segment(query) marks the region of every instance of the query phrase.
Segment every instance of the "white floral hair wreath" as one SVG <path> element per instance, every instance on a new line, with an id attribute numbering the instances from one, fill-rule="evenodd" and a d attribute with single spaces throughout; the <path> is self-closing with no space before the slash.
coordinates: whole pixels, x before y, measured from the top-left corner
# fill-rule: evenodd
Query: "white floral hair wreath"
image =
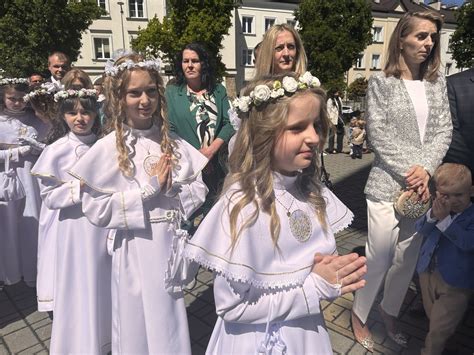
<path id="1" fill-rule="evenodd" d="M 29 83 L 28 79 L 24 78 L 4 78 L 0 80 L 0 86 L 6 85 L 25 84 L 29 84 Z"/>
<path id="2" fill-rule="evenodd" d="M 115 76 L 124 69 L 141 68 L 152 70 L 159 72 L 161 67 L 161 60 L 157 59 L 147 60 L 139 62 L 135 62 L 131 60 L 127 60 L 120 64 L 115 66 L 113 60 L 108 60 L 105 65 L 104 71 L 107 76 Z"/>
<path id="3" fill-rule="evenodd" d="M 63 85 L 56 83 L 47 82 L 42 84 L 40 84 L 42 85 L 33 91 L 27 94 L 23 97 L 25 103 L 29 101 L 33 98 L 38 96 L 49 95 L 53 95 L 58 92 L 58 91 L 63 90 Z"/>
<path id="4" fill-rule="evenodd" d="M 286 95 L 290 96 L 299 90 L 310 88 L 320 87 L 321 85 L 319 79 L 307 71 L 297 80 L 290 76 L 285 76 L 282 81 L 276 80 L 272 83 L 270 87 L 266 85 L 258 85 L 250 92 L 249 96 L 242 96 L 236 99 L 232 102 L 231 107 L 228 112 L 230 121 L 235 130 L 239 130 L 241 119 L 237 114 L 248 112 L 252 106 L 259 106 L 264 103 L 271 100 L 275 100 Z"/>
<path id="5" fill-rule="evenodd" d="M 79 97 L 77 98 L 90 97 L 97 98 L 97 91 L 94 89 L 83 89 L 85 88 L 78 90 L 71 90 L 73 89 L 59 91 L 55 94 L 54 95 L 54 101 L 57 102 L 70 98 Z"/>

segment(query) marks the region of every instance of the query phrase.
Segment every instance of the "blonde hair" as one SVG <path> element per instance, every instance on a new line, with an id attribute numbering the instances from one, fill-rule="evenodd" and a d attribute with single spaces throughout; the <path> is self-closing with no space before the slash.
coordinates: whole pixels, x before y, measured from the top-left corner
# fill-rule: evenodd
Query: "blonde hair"
<path id="1" fill-rule="evenodd" d="M 277 139 L 283 132 L 287 123 L 290 102 L 295 99 L 304 95 L 314 95 L 320 102 L 320 115 L 315 124 L 317 133 L 320 138 L 318 152 L 323 148 L 329 127 L 326 106 L 327 99 L 324 90 L 317 88 L 299 90 L 291 96 L 286 96 L 263 103 L 258 106 L 252 106 L 249 112 L 239 114 L 242 120 L 240 128 L 237 134 L 233 151 L 229 159 L 229 173 L 224 181 L 223 195 L 230 190 L 232 185 L 238 182 L 239 188 L 231 193 L 231 197 L 242 195 L 229 212 L 230 217 L 231 243 L 231 249 L 235 246 L 242 231 L 256 221 L 260 210 L 270 215 L 270 227 L 271 239 L 277 249 L 280 230 L 280 220 L 276 210 L 276 205 L 273 187 L 272 164 L 273 153 Z M 306 168 L 298 175 L 297 186 L 301 194 L 315 209 L 316 214 L 322 226 L 326 231 L 325 212 L 326 203 L 321 194 L 319 155 L 315 154 L 310 166 Z M 274 80 L 282 80 L 284 76 L 297 77 L 295 73 L 264 78 L 251 83 L 244 90 L 246 96 L 258 85 L 267 85 L 272 89 Z M 254 211 L 250 216 L 238 229 L 237 222 L 241 210 L 249 204 L 254 205 Z"/>
<path id="2" fill-rule="evenodd" d="M 465 184 L 468 186 L 472 186 L 472 177 L 470 169 L 466 166 L 461 164 L 455 163 L 444 163 L 436 169 L 434 174 L 433 179 L 437 186 L 446 185 L 460 185 Z"/>
<path id="3" fill-rule="evenodd" d="M 276 24 L 269 28 L 265 34 L 263 39 L 258 49 L 258 55 L 256 59 L 255 68 L 256 72 L 255 73 L 254 80 L 270 75 L 274 75 L 274 61 L 275 43 L 278 35 L 281 33 L 286 31 L 291 33 L 295 41 L 296 51 L 296 57 L 294 60 L 294 66 L 293 71 L 297 73 L 299 77 L 306 71 L 307 63 L 307 58 L 301 38 L 295 29 L 291 26 L 287 24 Z"/>
<path id="4" fill-rule="evenodd" d="M 431 11 L 424 11 L 422 12 L 409 12 L 403 15 L 397 24 L 391 36 L 388 47 L 388 58 L 384 70 L 384 72 L 387 77 L 392 76 L 400 78 L 402 74 L 402 69 L 400 63 L 401 50 L 400 43 L 401 39 L 409 35 L 413 30 L 415 19 L 428 20 L 432 22 L 436 25 L 438 37 L 428 57 L 420 66 L 420 77 L 429 81 L 433 81 L 437 79 L 441 60 L 439 35 L 443 24 L 443 18 L 435 12 Z"/>
<path id="5" fill-rule="evenodd" d="M 61 79 L 61 84 L 64 85 L 65 90 L 71 89 L 78 90 L 82 88 L 88 89 L 92 89 L 93 85 L 91 80 L 88 74 L 82 70 L 77 68 L 73 68 L 65 74 L 62 80 Z M 81 83 L 80 85 L 74 84 L 77 79 Z"/>
<path id="6" fill-rule="evenodd" d="M 105 134 L 115 130 L 116 140 L 116 146 L 118 153 L 118 160 L 119 168 L 126 177 L 133 177 L 135 173 L 133 164 L 129 157 L 130 151 L 125 143 L 127 132 L 125 132 L 123 125 L 126 121 L 126 104 L 125 99 L 130 78 L 131 71 L 147 71 L 156 84 L 159 96 L 159 103 L 158 108 L 152 115 L 153 122 L 160 128 L 161 138 L 161 149 L 163 153 L 172 155 L 174 157 L 175 142 L 169 137 L 169 124 L 164 93 L 164 86 L 162 77 L 156 70 L 137 67 L 135 68 L 121 70 L 116 76 L 107 76 L 104 81 L 104 94 L 106 98 L 104 107 L 104 111 L 107 118 L 107 123 L 104 130 Z M 113 65 L 117 66 L 126 61 L 130 60 L 136 63 L 144 61 L 143 56 L 136 54 L 131 54 L 120 57 Z"/>

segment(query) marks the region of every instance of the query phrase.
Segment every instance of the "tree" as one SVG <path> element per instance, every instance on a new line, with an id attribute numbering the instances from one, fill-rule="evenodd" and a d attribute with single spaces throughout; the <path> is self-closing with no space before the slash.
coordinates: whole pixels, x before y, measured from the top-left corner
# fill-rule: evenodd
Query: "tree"
<path id="1" fill-rule="evenodd" d="M 349 86 L 347 92 L 349 100 L 355 101 L 359 101 L 361 98 L 365 97 L 368 85 L 368 81 L 364 78 L 362 77 L 354 80 Z"/>
<path id="2" fill-rule="evenodd" d="M 186 44 L 197 41 L 203 43 L 209 51 L 211 58 L 215 58 L 218 77 L 224 75 L 225 67 L 219 52 L 222 47 L 222 41 L 232 24 L 231 18 L 232 12 L 236 5 L 236 0 L 191 0 L 187 1 L 177 0 L 169 0 L 168 5 L 168 15 L 164 17 L 162 23 L 156 16 L 150 20 L 147 27 L 139 31 L 138 37 L 131 43 L 134 49 L 148 55 L 156 57 L 161 57 L 173 64 L 176 55 Z"/>
<path id="3" fill-rule="evenodd" d="M 450 47 L 452 51 L 452 56 L 456 61 L 457 67 L 464 68 L 469 68 L 474 67 L 474 2 L 467 2 L 456 11 L 457 27 L 451 38 Z"/>
<path id="4" fill-rule="evenodd" d="M 77 59 L 81 45 L 81 35 L 89 27 L 93 20 L 99 18 L 103 12 L 95 0 L 3 0 L 0 5 L 0 66 L 5 72 L 6 76 L 24 77 L 33 72 L 44 72 L 47 67 L 48 54 L 56 50 L 66 53 L 73 61 Z"/>
<path id="5" fill-rule="evenodd" d="M 357 57 L 372 41 L 371 29 L 372 25 L 372 17 L 370 4 L 365 0 L 302 0 L 299 7 L 295 12 L 295 17 L 299 24 L 301 36 L 308 56 L 308 69 L 314 73 L 321 81 L 326 89 L 341 89 L 344 85 L 344 74 L 351 68 Z"/>

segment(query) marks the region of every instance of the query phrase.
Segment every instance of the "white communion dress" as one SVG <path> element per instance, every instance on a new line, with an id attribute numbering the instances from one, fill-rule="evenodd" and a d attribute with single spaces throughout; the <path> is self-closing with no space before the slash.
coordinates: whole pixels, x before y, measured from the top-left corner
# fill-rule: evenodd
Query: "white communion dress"
<path id="1" fill-rule="evenodd" d="M 337 254 L 333 233 L 346 227 L 352 222 L 353 214 L 328 190 L 323 187 L 323 195 L 326 200 L 328 214 L 326 232 L 321 225 L 313 209 L 301 196 L 295 184 L 297 177 L 288 177 L 274 173 L 274 191 L 276 198 L 276 208 L 282 225 L 276 249 L 270 236 L 270 216 L 260 211 L 256 222 L 243 230 L 232 251 L 231 247 L 229 213 L 241 194 L 231 195 L 237 190 L 233 187 L 219 200 L 203 221 L 192 239 L 187 242 L 184 253 L 185 259 L 196 262 L 215 272 L 214 291 L 216 310 L 218 317 L 206 354 L 333 354 L 319 301 L 332 299 L 340 296 L 340 286 L 329 284 L 319 276 L 311 272 L 315 253 L 328 254 Z M 237 222 L 239 228 L 256 209 L 252 204 L 243 208 Z"/>
<path id="2" fill-rule="evenodd" d="M 39 307 L 44 303 L 53 305 L 54 316 L 50 349 L 50 354 L 107 354 L 111 348 L 111 258 L 107 251 L 107 230 L 92 225 L 82 212 L 81 197 L 81 183 L 67 172 L 90 148 L 97 138 L 94 134 L 79 136 L 71 132 L 45 148 L 32 170 L 32 174 L 39 179 L 43 203 L 49 211 L 58 211 L 58 214 L 47 213 L 47 217 L 55 219 L 49 221 L 49 228 L 41 230 L 47 235 L 39 235 L 42 241 L 39 255 L 38 300 Z"/>
<path id="3" fill-rule="evenodd" d="M 91 222 L 98 226 L 109 228 L 109 250 L 112 255 L 112 294 L 113 320 L 112 353 L 117 354 L 191 354 L 186 310 L 182 291 L 168 293 L 165 287 L 165 280 L 172 254 L 172 246 L 178 234 L 182 232 L 179 228 L 180 217 L 189 217 L 204 201 L 207 190 L 201 178 L 201 171 L 207 163 L 207 159 L 190 145 L 175 135 L 171 136 L 176 145 L 174 154 L 176 158 L 172 171 L 172 189 L 161 192 L 155 176 L 148 175 L 162 154 L 160 146 L 161 139 L 159 127 L 155 126 L 147 130 L 132 129 L 124 126 L 124 137 L 134 168 L 133 178 L 126 178 L 119 169 L 115 144 L 117 135 L 113 132 L 98 141 L 71 170 L 72 174 L 86 183 L 83 199 L 83 210 Z"/>

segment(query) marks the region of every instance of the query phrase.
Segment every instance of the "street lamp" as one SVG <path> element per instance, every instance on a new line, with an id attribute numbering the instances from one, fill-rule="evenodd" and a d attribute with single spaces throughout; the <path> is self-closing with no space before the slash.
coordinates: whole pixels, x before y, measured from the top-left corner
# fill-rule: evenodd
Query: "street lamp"
<path id="1" fill-rule="evenodd" d="M 124 2 L 120 1 L 119 1 L 116 3 L 120 6 L 121 22 L 121 26 L 122 38 L 123 50 L 125 50 L 125 41 L 124 30 L 123 17 L 124 11 L 123 13 L 123 8 Z"/>

